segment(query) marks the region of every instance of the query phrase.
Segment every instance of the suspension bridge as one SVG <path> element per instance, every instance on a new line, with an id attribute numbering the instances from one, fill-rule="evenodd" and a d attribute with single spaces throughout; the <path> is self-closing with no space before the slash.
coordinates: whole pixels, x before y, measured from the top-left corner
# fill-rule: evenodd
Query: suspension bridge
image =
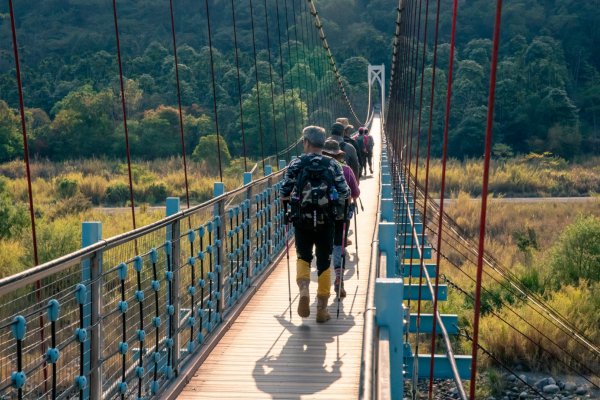
<path id="1" fill-rule="evenodd" d="M 400 0 L 398 7 L 388 92 L 384 66 L 370 66 L 366 72 L 369 91 L 366 118 L 359 119 L 348 96 L 313 1 L 277 0 L 276 28 L 270 21 L 265 0 L 263 16 L 250 4 L 231 4 L 244 162 L 243 187 L 225 188 L 218 139 L 219 181 L 214 183 L 214 198 L 199 205 L 191 205 L 188 192 L 184 208 L 177 197 L 167 198 L 165 218 L 144 227 L 137 227 L 129 151 L 126 97 L 116 1 L 113 5 L 123 122 L 127 151 L 133 231 L 104 239 L 100 222 L 82 223 L 82 249 L 48 262 L 33 267 L 0 281 L 0 398 L 160 399 L 305 399 L 389 399 L 416 398 L 418 382 L 427 382 L 429 397 L 435 395 L 434 379 L 451 380 L 456 387 L 454 398 L 475 399 L 478 358 L 488 357 L 507 373 L 523 379 L 480 343 L 479 320 L 483 277 L 498 282 L 569 339 L 573 347 L 563 349 L 530 321 L 521 320 L 539 332 L 537 339 L 497 317 L 556 360 L 556 364 L 585 380 L 592 389 L 600 386 L 598 363 L 589 366 L 577 352 L 590 353 L 599 360 L 600 347 L 539 296 L 531 292 L 506 268 L 485 250 L 486 209 L 501 3 L 497 1 L 488 107 L 480 234 L 477 241 L 469 238 L 444 210 L 445 178 L 442 171 L 440 199 L 431 199 L 429 179 L 440 1 Z M 374 140 L 374 173 L 360 180 L 362 206 L 356 217 L 344 280 L 348 297 L 330 304 L 333 319 L 322 325 L 294 314 L 299 292 L 290 282 L 290 260 L 295 260 L 292 231 L 286 227 L 278 190 L 289 159 L 299 154 L 297 134 L 305 123 L 329 127 L 336 116 L 346 115 L 369 128 Z M 240 7 L 250 7 L 257 109 L 259 114 L 262 176 L 249 167 L 246 150 L 235 16 Z M 316 48 L 320 57 L 303 60 L 321 78 L 298 91 L 308 110 L 305 121 L 286 105 L 284 40 L 287 44 L 288 62 L 291 58 L 290 33 L 294 36 L 296 56 Z M 36 246 L 35 217 L 27 150 L 27 130 L 13 4 L 9 1 L 33 232 L 32 245 Z M 260 21 L 266 33 L 269 65 L 273 59 L 280 70 L 269 69 L 269 97 L 260 99 L 255 33 Z M 456 315 L 438 311 L 451 290 L 473 301 L 473 321 L 462 327 Z M 263 137 L 263 128 L 275 124 L 275 80 L 281 79 L 286 123 L 273 138 Z M 173 3 L 169 3 L 182 144 L 182 167 L 187 176 Z M 206 0 L 215 132 L 219 135 L 219 116 L 213 59 L 209 4 Z M 450 56 L 443 144 L 443 172 L 446 161 L 453 60 Z M 442 260 L 472 280 L 475 292 L 461 286 L 440 269 Z M 475 275 L 461 269 L 446 253 L 451 250 L 476 266 Z M 424 93 L 424 70 L 427 57 L 433 58 L 432 93 Z M 272 107 L 271 121 L 261 118 L 261 100 Z M 266 156 L 263 143 L 275 139 L 275 155 Z M 454 0 L 451 55 L 453 51 L 458 0 Z M 546 392 L 523 381 L 540 398 L 552 398 Z M 473 349 L 466 355 L 455 345 L 467 342 Z M 422 126 L 422 110 L 430 113 L 427 126 Z M 421 166 L 426 169 L 424 182 L 418 180 Z M 289 133 L 287 119 L 295 125 Z"/>

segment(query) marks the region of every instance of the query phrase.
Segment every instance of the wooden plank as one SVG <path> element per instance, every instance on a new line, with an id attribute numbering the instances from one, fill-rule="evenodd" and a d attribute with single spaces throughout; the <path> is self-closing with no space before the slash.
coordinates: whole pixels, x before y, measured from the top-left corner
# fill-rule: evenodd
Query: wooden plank
<path id="1" fill-rule="evenodd" d="M 345 400 L 358 397 L 364 310 L 366 297 L 369 259 L 371 252 L 371 241 L 376 221 L 376 204 L 379 187 L 379 176 L 361 180 L 362 201 L 365 211 L 358 214 L 358 240 L 354 231 L 350 237 L 353 241 L 358 241 L 358 255 L 353 244 L 347 248 L 350 255 L 345 273 L 345 286 L 348 296 L 340 302 L 340 318 L 336 319 L 337 304 L 332 286 L 329 310 L 333 318 L 323 325 L 315 322 L 316 309 L 315 297 L 317 276 L 314 266 L 311 272 L 311 317 L 303 319 L 296 314 L 298 290 L 292 280 L 292 319 L 289 319 L 287 263 L 285 256 L 247 305 L 177 398 L 185 400 L 212 399 L 312 399 Z M 295 274 L 295 250 L 292 245 L 290 249 L 290 266 L 293 281 Z M 378 169 L 380 140 L 375 140 L 376 148 L 374 160 Z"/>

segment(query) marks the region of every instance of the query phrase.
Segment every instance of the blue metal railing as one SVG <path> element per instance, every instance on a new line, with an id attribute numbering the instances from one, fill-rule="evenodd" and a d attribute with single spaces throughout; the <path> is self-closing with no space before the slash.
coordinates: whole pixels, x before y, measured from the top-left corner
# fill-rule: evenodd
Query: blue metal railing
<path id="1" fill-rule="evenodd" d="M 431 281 L 431 269 L 436 265 L 426 264 L 425 260 L 431 258 L 431 246 L 422 246 L 422 237 L 427 222 L 415 209 L 415 200 L 407 191 L 405 185 L 406 179 L 394 164 L 398 160 L 393 148 L 386 146 L 385 135 L 382 136 L 380 220 L 378 224 L 378 244 L 380 255 L 376 258 L 380 278 L 376 279 L 374 301 L 377 326 L 372 336 L 379 337 L 379 351 L 374 354 L 363 354 L 363 365 L 370 365 L 374 371 L 363 371 L 361 383 L 367 390 L 361 391 L 360 397 L 366 399 L 375 397 L 380 399 L 404 398 L 404 377 L 412 377 L 414 386 L 418 378 L 425 377 L 424 368 L 419 368 L 419 357 L 426 361 L 428 377 L 430 355 L 413 355 L 410 344 L 404 341 L 405 332 L 416 332 L 416 315 L 411 315 L 410 310 L 402 304 L 402 300 L 412 299 L 416 300 L 421 297 L 421 287 L 423 300 L 443 299 L 445 287 L 435 291 Z M 445 377 L 453 379 L 456 383 L 459 396 L 466 398 L 461 378 L 465 376 L 468 357 L 454 356 L 448 335 L 456 332 L 456 327 L 446 328 L 448 322 L 456 321 L 456 316 L 442 315 L 438 312 L 435 316 L 421 314 L 421 333 L 427 324 L 431 330 L 431 320 L 435 318 L 437 325 L 436 332 L 444 337 L 446 352 L 445 356 L 436 356 L 436 370 L 433 377 Z M 404 281 L 404 277 L 413 276 L 413 270 L 422 275 L 425 280 L 414 285 L 407 285 Z M 404 259 L 418 259 L 418 264 L 405 266 Z M 378 385 L 373 384 L 375 373 Z"/>
<path id="2" fill-rule="evenodd" d="M 215 198 L 200 205 L 180 211 L 178 198 L 167 199 L 167 217 L 152 224 L 103 241 L 100 222 L 85 222 L 82 227 L 82 249 L 73 253 L 0 281 L 0 398 L 80 398 L 84 399 L 125 398 L 162 398 L 166 388 L 192 364 L 191 360 L 206 347 L 206 343 L 248 293 L 254 281 L 264 275 L 285 247 L 283 213 L 278 194 L 283 170 L 273 174 L 270 167 L 265 169 L 268 176 L 251 183 L 251 176 L 245 176 L 243 187 L 224 194 L 222 183 L 215 183 Z M 35 281 L 41 282 L 41 287 L 36 290 Z"/>

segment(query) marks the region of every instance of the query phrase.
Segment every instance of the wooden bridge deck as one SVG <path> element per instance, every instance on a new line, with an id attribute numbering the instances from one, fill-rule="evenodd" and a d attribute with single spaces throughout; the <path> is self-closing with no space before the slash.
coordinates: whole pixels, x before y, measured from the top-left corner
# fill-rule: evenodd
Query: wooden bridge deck
<path id="1" fill-rule="evenodd" d="M 379 159 L 380 147 L 379 120 L 375 121 L 371 134 L 375 137 L 374 162 L 374 174 L 362 179 L 360 185 L 364 212 L 358 213 L 358 258 L 354 243 L 348 247 L 349 257 L 345 277 L 347 296 L 341 303 L 339 319 L 336 319 L 336 304 L 333 288 L 329 309 L 333 319 L 323 325 L 315 323 L 316 305 L 316 270 L 313 263 L 311 278 L 311 317 L 304 319 L 300 318 L 296 312 L 298 290 L 294 280 L 296 255 L 294 246 L 290 246 L 290 261 L 292 281 L 293 316 L 290 322 L 288 304 L 288 278 L 286 257 L 282 259 L 177 398 L 184 400 L 209 399 L 350 399 L 358 397 L 363 325 L 371 244 L 376 221 L 377 202 L 379 190 Z M 348 237 L 353 241 L 357 240 L 355 231 Z"/>

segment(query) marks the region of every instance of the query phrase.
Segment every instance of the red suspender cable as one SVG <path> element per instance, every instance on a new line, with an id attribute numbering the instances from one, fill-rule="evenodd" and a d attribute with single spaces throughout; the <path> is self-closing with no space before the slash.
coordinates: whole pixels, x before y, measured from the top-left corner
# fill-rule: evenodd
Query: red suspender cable
<path id="1" fill-rule="evenodd" d="M 183 162 L 184 166 L 184 174 L 186 194 L 186 199 L 187 207 L 190 208 L 189 189 L 187 171 L 186 152 L 184 134 L 184 129 L 181 98 L 180 83 L 179 73 L 177 52 L 176 35 L 174 18 L 173 7 L 173 2 L 174 1 L 170 0 L 170 12 L 172 36 L 173 47 L 177 90 L 179 117 L 181 141 Z"/>
<path id="2" fill-rule="evenodd" d="M 493 37 L 493 49 L 491 63 L 486 132 L 485 143 L 484 166 L 482 193 L 482 200 L 480 222 L 476 287 L 473 332 L 472 359 L 470 393 L 470 399 L 475 400 L 475 395 L 478 341 L 479 331 L 479 326 L 481 287 L 485 233 L 487 201 L 489 178 L 489 171 L 492 136 L 494 109 L 496 76 L 501 18 L 502 4 L 502 0 L 497 0 L 494 30 Z"/>
<path id="3" fill-rule="evenodd" d="M 120 43 L 117 12 L 116 0 L 112 0 L 115 31 L 117 51 L 117 57 L 119 69 L 120 85 L 121 99 L 126 148 L 126 153 L 128 169 L 128 176 L 130 196 L 130 204 L 131 208 L 133 229 L 136 229 L 135 208 L 133 189 L 131 165 L 131 157 L 130 152 L 128 131 L 127 118 L 126 102 L 124 84 L 123 71 L 121 57 Z"/>
<path id="4" fill-rule="evenodd" d="M 31 179 L 28 144 L 28 140 L 25 116 L 23 95 L 20 66 L 16 28 L 14 12 L 12 0 L 8 1 L 10 14 L 16 76 L 18 91 L 20 114 L 24 151 L 24 158 L 26 170 L 28 190 L 30 216 L 32 231 L 32 238 L 34 262 L 35 267 L 39 264 L 36 229 Z M 42 313 L 39 317 L 41 345 L 41 352 L 45 353 L 44 325 Z M 41 284 L 40 280 L 36 280 L 36 302 L 41 303 L 41 293 L 40 295 Z M 47 384 L 48 374 L 46 364 L 44 364 L 43 372 L 44 378 L 44 391 L 47 391 Z"/>
<path id="5" fill-rule="evenodd" d="M 213 99 L 213 103 L 215 126 L 217 138 L 217 147 L 219 167 L 219 173 L 220 181 L 223 182 L 222 164 L 221 160 L 220 137 L 218 119 L 218 115 L 216 95 L 216 90 L 215 75 L 213 55 L 212 39 L 211 24 L 208 1 L 209 0 L 205 0 L 205 6 L 207 21 L 208 38 L 209 44 L 209 48 L 211 71 L 212 85 Z"/>
<path id="6" fill-rule="evenodd" d="M 454 53 L 456 33 L 456 25 L 458 5 L 458 0 L 453 0 L 453 7 L 449 65 L 447 81 L 446 106 L 444 122 L 443 143 L 442 168 L 440 196 L 440 204 L 438 226 L 436 256 L 436 267 L 435 290 L 436 295 L 434 299 L 432 324 L 431 347 L 430 372 L 429 381 L 429 398 L 431 399 L 433 395 L 433 376 L 435 359 L 434 359 L 436 336 L 435 334 L 437 322 L 436 316 L 438 307 L 438 299 L 437 292 L 439 285 L 439 266 L 441 258 L 441 246 L 445 191 L 445 182 L 447 159 L 448 136 L 449 130 L 449 122 L 451 110 L 451 101 L 453 77 Z"/>

